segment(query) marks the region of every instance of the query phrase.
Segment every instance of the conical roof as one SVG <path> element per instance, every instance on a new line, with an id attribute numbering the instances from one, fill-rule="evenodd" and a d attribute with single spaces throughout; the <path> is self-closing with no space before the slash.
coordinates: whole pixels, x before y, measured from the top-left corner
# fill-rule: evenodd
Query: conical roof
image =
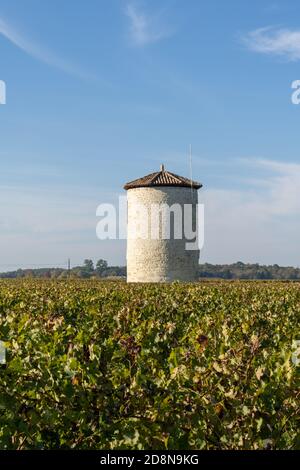
<path id="1" fill-rule="evenodd" d="M 132 181 L 125 184 L 124 189 L 127 190 L 135 188 L 144 187 L 171 186 L 186 187 L 197 189 L 201 188 L 202 184 L 191 180 L 187 178 L 180 176 L 165 170 L 162 164 L 159 172 L 152 173 L 147 175 L 143 177 Z"/>

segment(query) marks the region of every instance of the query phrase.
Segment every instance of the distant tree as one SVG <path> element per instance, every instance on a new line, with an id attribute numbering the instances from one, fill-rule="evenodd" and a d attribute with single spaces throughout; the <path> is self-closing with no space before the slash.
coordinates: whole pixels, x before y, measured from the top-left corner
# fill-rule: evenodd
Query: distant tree
<path id="1" fill-rule="evenodd" d="M 107 269 L 108 267 L 108 265 L 107 260 L 99 259 L 96 264 L 96 269 L 95 269 L 97 273 L 101 278 Z"/>
<path id="2" fill-rule="evenodd" d="M 221 276 L 225 279 L 232 279 L 233 277 L 232 273 L 231 273 L 230 269 L 225 269 L 223 272 L 223 276 Z"/>
<path id="3" fill-rule="evenodd" d="M 93 261 L 89 259 L 85 259 L 84 262 L 84 270 L 92 274 L 94 272 L 94 268 Z"/>
<path id="4" fill-rule="evenodd" d="M 94 269 L 93 261 L 89 259 L 85 259 L 84 262 L 83 266 L 74 267 L 72 270 L 72 273 L 81 278 L 90 278 L 94 273 L 95 272 Z"/>

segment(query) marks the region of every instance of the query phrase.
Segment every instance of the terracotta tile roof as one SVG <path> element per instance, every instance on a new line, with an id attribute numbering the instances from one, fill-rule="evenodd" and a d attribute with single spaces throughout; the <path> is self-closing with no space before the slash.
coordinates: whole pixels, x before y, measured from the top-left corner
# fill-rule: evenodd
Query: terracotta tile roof
<path id="1" fill-rule="evenodd" d="M 152 173 L 143 177 L 127 183 L 124 187 L 125 190 L 142 187 L 168 186 L 193 187 L 191 188 L 197 189 L 201 188 L 202 184 L 191 180 L 181 176 L 177 175 L 165 170 L 163 164 L 159 172 Z"/>

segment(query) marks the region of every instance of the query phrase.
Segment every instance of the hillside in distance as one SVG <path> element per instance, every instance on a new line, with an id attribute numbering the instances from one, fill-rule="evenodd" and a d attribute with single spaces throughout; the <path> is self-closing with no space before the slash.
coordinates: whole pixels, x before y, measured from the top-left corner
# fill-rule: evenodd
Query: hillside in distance
<path id="1" fill-rule="evenodd" d="M 206 263 L 199 265 L 199 279 L 204 278 L 211 279 L 215 278 L 224 279 L 267 280 L 300 280 L 300 269 L 293 267 L 282 267 L 276 264 L 272 265 L 264 265 L 239 262 L 231 264 L 224 264 L 217 265 Z M 69 269 L 55 267 L 51 268 L 24 269 L 20 269 L 13 271 L 0 273 L 0 278 L 44 278 L 55 279 L 78 278 L 119 278 L 121 279 L 126 277 L 126 266 L 109 266 L 105 260 L 100 260 L 94 265 L 93 261 L 86 259 L 82 266 L 77 266 Z"/>

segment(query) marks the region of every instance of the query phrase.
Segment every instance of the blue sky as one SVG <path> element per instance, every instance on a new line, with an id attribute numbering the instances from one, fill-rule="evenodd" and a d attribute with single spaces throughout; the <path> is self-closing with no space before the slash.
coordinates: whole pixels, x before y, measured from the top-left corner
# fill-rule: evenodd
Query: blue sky
<path id="1" fill-rule="evenodd" d="M 237 261 L 299 265 L 300 195 L 300 174 L 299 141 L 300 107 L 291 103 L 291 83 L 300 78 L 300 6 L 298 1 L 194 0 L 91 0 L 84 2 L 77 0 L 0 0 L 0 79 L 6 82 L 8 103 L 0 106 L 0 270 L 14 267 L 65 263 L 69 256 L 75 265 L 85 258 L 105 258 L 111 263 L 125 264 L 125 242 L 100 242 L 95 238 L 96 208 L 99 203 L 115 201 L 125 182 L 156 170 L 162 161 L 173 172 L 188 176 L 188 145 L 193 144 L 193 176 L 204 184 L 200 200 L 206 204 L 206 239 L 201 261 L 220 263 Z"/>

